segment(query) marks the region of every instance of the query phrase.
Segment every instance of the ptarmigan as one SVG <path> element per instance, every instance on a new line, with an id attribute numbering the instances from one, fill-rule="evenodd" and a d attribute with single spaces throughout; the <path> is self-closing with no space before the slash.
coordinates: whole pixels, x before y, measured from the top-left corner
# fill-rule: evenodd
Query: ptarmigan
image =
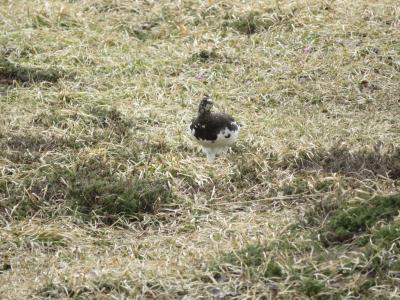
<path id="1" fill-rule="evenodd" d="M 214 162 L 216 155 L 226 152 L 231 145 L 238 139 L 240 129 L 240 125 L 230 116 L 224 113 L 216 113 L 210 112 L 213 106 L 213 102 L 210 97 L 206 95 L 201 101 L 199 105 L 198 115 L 197 118 L 192 121 L 190 128 L 191 137 L 201 145 L 204 152 L 207 156 L 209 162 Z"/>

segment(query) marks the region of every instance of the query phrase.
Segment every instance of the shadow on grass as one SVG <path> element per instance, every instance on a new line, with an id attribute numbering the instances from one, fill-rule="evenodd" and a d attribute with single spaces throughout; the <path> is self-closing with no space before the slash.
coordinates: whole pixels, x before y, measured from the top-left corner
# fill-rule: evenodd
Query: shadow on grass
<path id="1" fill-rule="evenodd" d="M 71 76 L 67 74 L 66 75 L 65 71 L 53 68 L 44 69 L 36 67 L 29 67 L 20 65 L 9 61 L 3 58 L 0 58 L 0 85 L 11 85 L 15 82 L 22 84 L 29 84 L 35 82 L 49 82 L 53 83 L 58 81 L 59 79 Z"/>
<path id="2" fill-rule="evenodd" d="M 64 151 L 68 149 L 77 147 L 77 145 L 71 140 L 69 138 L 52 135 L 45 135 L 33 133 L 24 135 L 20 134 L 9 133 L 6 135 L 0 135 L 0 150 L 2 157 L 10 161 L 14 164 L 23 165 L 29 165 L 36 162 L 40 162 L 42 157 L 50 153 L 54 153 Z"/>
<path id="3" fill-rule="evenodd" d="M 84 111 L 84 113 L 73 112 L 63 113 L 58 109 L 52 109 L 48 111 L 37 114 L 32 120 L 33 124 L 36 126 L 40 126 L 45 128 L 56 127 L 64 129 L 77 126 L 77 124 L 92 132 L 94 128 L 102 130 L 108 130 L 110 134 L 113 134 L 120 137 L 128 135 L 130 129 L 135 127 L 136 125 L 133 120 L 128 118 L 116 108 L 103 106 L 93 106 Z"/>
<path id="4" fill-rule="evenodd" d="M 297 157 L 287 157 L 278 165 L 285 169 L 293 169 L 297 171 L 318 170 L 322 170 L 328 173 L 338 173 L 354 177 L 370 177 L 379 175 L 383 176 L 387 176 L 392 179 L 396 179 L 400 178 L 400 148 L 393 148 L 385 152 L 377 149 L 371 150 L 364 149 L 356 151 L 353 151 L 346 147 L 334 147 L 328 150 L 317 150 L 301 152 Z"/>
<path id="5" fill-rule="evenodd" d="M 13 151 L 25 151 L 27 150 L 31 152 L 40 152 L 54 150 L 58 148 L 64 144 L 63 142 L 64 140 L 55 136 L 49 136 L 47 137 L 39 135 L 21 135 L 9 134 L 7 138 L 2 141 L 0 135 L 0 148 L 5 148 L 9 149 Z"/>

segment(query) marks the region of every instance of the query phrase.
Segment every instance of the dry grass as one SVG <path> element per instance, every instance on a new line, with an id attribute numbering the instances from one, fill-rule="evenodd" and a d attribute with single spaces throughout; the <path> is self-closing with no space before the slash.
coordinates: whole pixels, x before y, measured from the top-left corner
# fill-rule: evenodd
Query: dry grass
<path id="1" fill-rule="evenodd" d="M 2 299 L 69 298 L 85 299 L 146 298 L 150 299 L 199 298 L 209 299 L 332 298 L 399 298 L 399 222 L 396 212 L 387 219 L 375 213 L 371 222 L 363 215 L 361 232 L 354 230 L 346 213 L 362 211 L 377 199 L 389 204 L 385 209 L 398 211 L 400 184 L 400 22 L 400 11 L 396 1 L 207 1 L 154 1 L 100 0 L 60 1 L 1 1 L 0 11 L 0 294 Z M 204 93 L 212 94 L 219 110 L 227 110 L 245 125 L 239 142 L 230 154 L 210 166 L 186 136 L 186 125 L 195 114 L 198 101 Z M 340 237 L 339 228 L 346 231 L 346 238 L 326 241 L 322 237 Z M 388 194 L 395 194 L 393 202 L 385 202 Z"/>

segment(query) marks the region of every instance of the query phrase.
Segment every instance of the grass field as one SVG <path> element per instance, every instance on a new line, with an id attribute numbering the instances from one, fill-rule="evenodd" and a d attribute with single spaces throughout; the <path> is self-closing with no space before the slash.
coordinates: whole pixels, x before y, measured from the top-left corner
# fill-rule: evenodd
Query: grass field
<path id="1" fill-rule="evenodd" d="M 0 1 L 0 299 L 7 299 L 306 299 L 400 299 L 400 7 L 396 0 L 276 1 L 130 1 L 126 0 L 14 1 Z M 204 94 L 212 94 L 217 110 L 230 112 L 243 126 L 239 141 L 228 154 L 211 164 L 187 136 L 186 128 L 197 111 L 198 102 Z"/>

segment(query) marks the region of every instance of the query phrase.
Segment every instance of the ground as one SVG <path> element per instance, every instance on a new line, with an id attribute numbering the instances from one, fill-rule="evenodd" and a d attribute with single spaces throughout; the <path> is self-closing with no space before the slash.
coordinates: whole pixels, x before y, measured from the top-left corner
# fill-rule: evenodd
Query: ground
<path id="1" fill-rule="evenodd" d="M 1 1 L 0 7 L 0 294 L 2 299 L 40 299 L 44 298 L 105 299 L 141 298 L 152 299 L 338 299 L 343 298 L 400 299 L 400 220 L 398 215 L 400 203 L 400 9 L 396 0 L 314 1 L 197 1 L 57 0 L 53 1 Z M 217 110 L 229 112 L 243 125 L 239 141 L 229 153 L 210 164 L 186 134 L 189 122 L 196 115 L 198 102 L 205 93 L 213 96 Z"/>

